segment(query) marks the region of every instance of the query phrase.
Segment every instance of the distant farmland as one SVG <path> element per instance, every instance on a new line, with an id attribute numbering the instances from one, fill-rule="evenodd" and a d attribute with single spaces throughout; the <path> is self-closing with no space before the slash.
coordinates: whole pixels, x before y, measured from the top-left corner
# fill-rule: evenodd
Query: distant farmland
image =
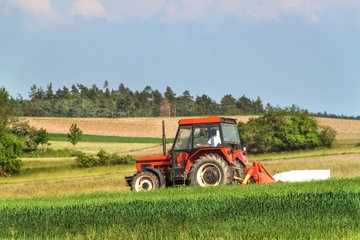
<path id="1" fill-rule="evenodd" d="M 93 135 L 115 136 L 138 137 L 150 137 L 161 138 L 162 130 L 161 122 L 165 119 L 167 138 L 173 138 L 176 132 L 179 117 L 165 118 L 86 118 L 55 118 L 33 117 L 31 118 L 26 118 L 31 125 L 39 129 L 42 128 L 46 129 L 50 133 L 60 133 L 64 134 L 68 132 L 72 123 L 77 123 L 78 127 L 86 134 Z M 316 118 L 320 125 L 333 127 L 338 133 L 337 140 L 354 139 L 360 139 L 360 121 L 358 120 L 337 119 L 325 118 Z M 235 118 L 241 121 L 245 122 L 253 116 L 236 116 Z"/>

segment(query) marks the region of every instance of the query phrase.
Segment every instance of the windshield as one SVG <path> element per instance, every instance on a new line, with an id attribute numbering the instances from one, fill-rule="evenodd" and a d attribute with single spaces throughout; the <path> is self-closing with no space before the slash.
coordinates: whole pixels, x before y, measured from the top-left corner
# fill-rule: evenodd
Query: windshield
<path id="1" fill-rule="evenodd" d="M 177 137 L 174 144 L 173 150 L 186 149 L 190 149 L 191 147 L 192 142 L 191 139 L 191 134 L 192 126 L 181 126 L 178 133 Z"/>
<path id="2" fill-rule="evenodd" d="M 237 144 L 241 143 L 240 142 L 240 140 L 237 128 L 237 126 L 233 124 L 222 124 L 222 126 L 224 142 L 229 142 Z"/>

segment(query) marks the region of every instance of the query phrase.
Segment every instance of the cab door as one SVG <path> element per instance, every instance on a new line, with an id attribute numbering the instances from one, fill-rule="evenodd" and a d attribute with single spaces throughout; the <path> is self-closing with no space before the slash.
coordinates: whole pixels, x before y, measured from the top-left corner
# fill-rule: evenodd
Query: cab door
<path id="1" fill-rule="evenodd" d="M 174 184 L 175 185 L 185 184 L 184 183 L 186 179 L 186 176 L 184 176 L 184 171 L 186 164 L 186 163 L 191 152 L 192 146 L 192 126 L 190 125 L 186 125 L 184 126 L 180 126 L 178 132 L 174 141 L 174 143 L 173 147 L 171 151 L 172 159 L 172 175 L 171 177 Z"/>

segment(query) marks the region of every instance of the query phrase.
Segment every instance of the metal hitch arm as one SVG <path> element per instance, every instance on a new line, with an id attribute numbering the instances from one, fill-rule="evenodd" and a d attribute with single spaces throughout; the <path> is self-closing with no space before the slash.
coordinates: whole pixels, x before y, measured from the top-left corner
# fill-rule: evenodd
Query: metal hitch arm
<path id="1" fill-rule="evenodd" d="M 249 183 L 250 179 L 253 179 L 256 183 L 260 184 L 267 183 L 275 183 L 276 181 L 272 175 L 265 167 L 262 163 L 258 162 L 253 162 L 252 166 L 249 168 L 247 168 L 244 170 L 248 173 L 242 182 L 242 185 L 247 185 L 245 184 Z"/>

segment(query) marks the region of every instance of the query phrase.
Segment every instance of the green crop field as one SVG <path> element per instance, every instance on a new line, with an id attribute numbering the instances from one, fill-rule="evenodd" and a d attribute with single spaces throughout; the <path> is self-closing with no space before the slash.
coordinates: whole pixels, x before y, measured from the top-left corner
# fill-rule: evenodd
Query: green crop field
<path id="1" fill-rule="evenodd" d="M 255 239 L 360 239 L 360 178 L 300 183 L 288 183 L 265 185 L 252 185 L 242 186 L 238 185 L 209 188 L 198 188 L 194 187 L 165 189 L 155 190 L 151 192 L 133 193 L 99 193 L 95 194 L 22 198 L 9 198 L 0 200 L 0 238 L 69 239 L 244 239 L 248 238 Z"/>
<path id="2" fill-rule="evenodd" d="M 160 138 L 153 138 L 133 137 L 112 136 L 91 135 L 84 134 L 82 137 L 81 141 L 84 142 L 104 142 L 111 143 L 109 142 L 124 143 L 153 143 L 157 144 L 162 143 L 162 139 Z M 68 138 L 66 134 L 60 134 L 50 133 L 49 136 L 51 141 L 68 141 Z M 173 143 L 173 139 L 167 139 L 168 144 L 169 143 Z"/>
<path id="3" fill-rule="evenodd" d="M 81 151 L 86 153 L 93 154 L 97 153 L 100 149 L 102 149 L 109 152 L 126 155 L 127 154 L 131 154 L 137 151 L 145 148 L 149 148 L 161 145 L 161 143 L 129 143 L 117 142 L 119 143 L 113 142 L 81 142 L 76 145 L 77 146 L 72 146 L 69 142 L 61 141 L 51 141 L 51 148 L 57 150 L 61 149 L 68 148 L 75 151 Z"/>

